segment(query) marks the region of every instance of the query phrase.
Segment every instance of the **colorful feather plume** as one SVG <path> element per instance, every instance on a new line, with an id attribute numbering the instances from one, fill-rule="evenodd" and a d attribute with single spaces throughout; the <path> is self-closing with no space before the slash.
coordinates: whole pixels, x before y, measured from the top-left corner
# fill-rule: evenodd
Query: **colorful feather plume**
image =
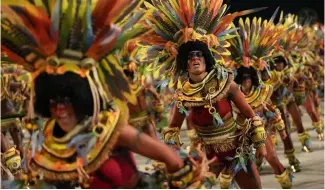
<path id="1" fill-rule="evenodd" d="M 279 21 L 280 22 L 276 25 L 279 27 L 290 27 L 291 29 L 284 35 L 281 38 L 276 45 L 275 51 L 274 52 L 273 57 L 280 56 L 282 56 L 287 61 L 289 65 L 293 66 L 296 62 L 294 56 L 294 55 L 298 55 L 299 50 L 302 46 L 306 46 L 307 41 L 307 37 L 304 33 L 303 28 L 298 23 L 298 16 L 292 14 L 288 14 L 284 17 L 282 11 L 281 13 Z"/>
<path id="2" fill-rule="evenodd" d="M 222 56 L 229 56 L 230 52 L 226 48 L 230 46 L 226 40 L 233 37 L 231 34 L 234 30 L 231 25 L 233 21 L 236 17 L 252 13 L 263 9 L 263 8 L 247 10 L 233 13 L 226 15 L 227 5 L 222 5 L 223 0 L 163 0 L 153 0 L 151 4 L 147 2 L 144 3 L 147 9 L 153 12 L 147 18 L 148 24 L 154 28 L 154 31 L 148 35 L 144 35 L 141 40 L 143 44 L 149 44 L 148 51 L 148 55 L 152 52 L 159 52 L 159 54 L 154 61 L 151 66 L 155 71 L 154 75 L 159 76 L 164 75 L 166 77 L 171 78 L 171 85 L 174 85 L 178 80 L 180 73 L 176 73 L 176 65 L 175 59 L 177 55 L 177 50 L 180 45 L 189 41 L 194 41 L 198 40 L 206 43 L 215 57 L 218 64 L 223 62 Z"/>
<path id="3" fill-rule="evenodd" d="M 281 38 L 285 35 L 288 30 L 292 28 L 292 25 L 287 25 L 285 26 L 281 24 L 276 25 L 274 22 L 275 17 L 278 11 L 278 8 L 269 20 L 262 20 L 262 18 L 258 18 L 254 17 L 251 21 L 248 17 L 244 21 L 241 17 L 238 24 L 239 29 L 236 33 L 237 37 L 228 40 L 231 45 L 228 51 L 232 52 L 231 57 L 238 65 L 236 66 L 241 66 L 248 67 L 252 66 L 257 70 L 263 70 L 267 62 L 272 56 L 275 46 Z"/>
<path id="4" fill-rule="evenodd" d="M 14 62 L 23 66 L 29 71 L 34 72 L 34 77 L 41 72 L 48 71 L 47 67 L 53 67 L 53 61 L 48 60 L 56 56 L 59 63 L 54 63 L 56 68 L 62 67 L 63 72 L 70 71 L 77 73 L 84 77 L 84 70 L 89 71 L 95 66 L 104 89 L 113 96 L 124 100 L 135 101 L 135 97 L 130 90 L 127 81 L 119 64 L 112 54 L 115 50 L 120 49 L 127 40 L 143 33 L 143 26 L 136 23 L 143 18 L 144 13 L 138 12 L 133 12 L 144 1 L 130 0 L 99 0 L 95 1 L 87 0 L 56 0 L 34 1 L 17 0 L 17 1 L 4 0 L 1 7 L 2 19 L 1 17 L 2 41 L 1 50 L 7 53 L 9 59 Z M 92 59 L 94 63 L 89 67 L 81 64 L 86 57 Z M 72 60 L 69 64 L 76 64 L 72 68 L 64 65 L 66 64 L 59 59 L 67 59 Z M 115 81 L 119 81 L 118 85 Z"/>

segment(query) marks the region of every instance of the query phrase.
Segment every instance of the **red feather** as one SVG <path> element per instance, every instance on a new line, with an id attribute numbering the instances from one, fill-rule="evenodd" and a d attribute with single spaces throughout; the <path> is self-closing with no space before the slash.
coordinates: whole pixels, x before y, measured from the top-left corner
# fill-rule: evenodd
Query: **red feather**
<path id="1" fill-rule="evenodd" d="M 89 57 L 93 58 L 94 60 L 98 60 L 104 56 L 104 54 L 105 54 L 114 48 L 115 43 L 119 35 L 120 31 L 119 29 L 112 31 L 113 33 L 109 35 L 107 35 L 110 31 L 108 30 L 112 30 L 111 27 L 105 27 L 101 32 L 96 38 L 94 42 L 89 49 L 86 54 Z"/>
<path id="2" fill-rule="evenodd" d="M 92 13 L 93 25 L 94 34 L 97 34 L 98 30 L 100 30 L 103 26 L 107 19 L 110 12 L 113 8 L 117 2 L 117 0 L 98 0 L 98 1 Z"/>
<path id="3" fill-rule="evenodd" d="M 184 12 L 186 8 L 185 7 L 185 3 L 187 3 L 183 1 L 185 0 L 180 0 L 180 7 L 179 14 L 183 23 L 186 25 L 187 25 L 187 22 L 186 13 Z"/>
<path id="4" fill-rule="evenodd" d="M 218 23 L 218 27 L 216 27 L 214 32 L 212 32 L 216 35 L 217 35 L 222 32 L 231 24 L 233 20 L 237 17 L 238 13 L 236 12 L 237 13 L 227 15 L 223 17 L 219 24 Z"/>
<path id="5" fill-rule="evenodd" d="M 34 65 L 28 63 L 20 56 L 13 52 L 9 49 L 3 45 L 1 45 L 1 51 L 6 53 L 9 59 L 15 63 L 20 64 L 18 65 L 22 65 L 27 69 L 25 70 L 34 71 Z"/>
<path id="6" fill-rule="evenodd" d="M 43 54 L 48 56 L 53 54 L 55 51 L 57 47 L 57 43 L 58 43 L 57 39 L 52 39 L 50 35 L 50 29 L 51 23 L 50 19 L 47 15 L 41 8 L 37 7 L 37 14 L 34 14 L 25 9 L 25 14 L 26 14 L 28 18 L 24 17 L 26 16 L 20 15 L 20 16 L 24 21 L 26 27 L 28 27 L 31 31 L 31 32 L 37 40 L 39 44 L 40 49 L 44 50 Z"/>

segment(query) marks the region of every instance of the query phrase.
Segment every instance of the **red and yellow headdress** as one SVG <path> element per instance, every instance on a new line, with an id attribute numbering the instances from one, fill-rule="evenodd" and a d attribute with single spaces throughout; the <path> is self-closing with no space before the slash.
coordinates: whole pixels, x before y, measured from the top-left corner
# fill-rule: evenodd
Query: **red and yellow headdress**
<path id="1" fill-rule="evenodd" d="M 88 80 L 94 104 L 94 109 L 92 117 L 88 118 L 59 140 L 53 137 L 52 132 L 56 120 L 49 120 L 42 130 L 41 120 L 34 121 L 31 131 L 32 152 L 26 156 L 28 169 L 43 174 L 46 180 L 74 180 L 83 179 L 90 173 L 95 171 L 108 157 L 118 136 L 116 127 L 120 112 L 118 108 L 111 111 L 110 107 L 117 107 L 111 105 L 111 100 L 117 98 L 123 101 L 135 102 L 136 98 L 120 65 L 118 56 L 115 52 L 123 47 L 124 42 L 143 33 L 143 26 L 135 24 L 145 15 L 140 12 L 133 12 L 144 0 L 52 0 L 34 1 L 20 0 L 14 1 L 6 0 L 2 3 L 1 10 L 2 16 L 1 20 L 2 36 L 1 50 L 5 52 L 10 60 L 20 65 L 32 73 L 34 79 L 41 73 L 45 72 L 51 75 L 62 75 L 68 72 L 72 72 Z M 33 109 L 33 99 L 30 100 L 29 118 L 34 118 Z M 77 154 L 75 161 L 71 162 L 66 159 Z M 85 142 L 86 149 L 81 149 L 78 145 Z M 30 97 L 35 97 L 32 93 Z"/>
<path id="2" fill-rule="evenodd" d="M 302 48 L 302 47 L 306 47 L 308 42 L 303 27 L 298 24 L 298 16 L 291 14 L 286 15 L 284 19 L 282 11 L 280 16 L 279 23 L 281 23 L 281 25 L 277 25 L 284 27 L 293 26 L 293 28 L 284 35 L 282 37 L 278 42 L 275 48 L 274 54 L 272 55 L 277 56 L 281 56 L 286 60 L 288 64 L 292 65 L 297 63 L 298 60 L 294 57 L 299 57 L 299 50 L 303 49 Z"/>
<path id="3" fill-rule="evenodd" d="M 82 77 L 86 77 L 91 85 L 93 93 L 98 95 L 104 100 L 104 104 L 109 101 L 108 97 L 114 97 L 132 102 L 136 101 L 135 97 L 128 85 L 127 79 L 124 75 L 122 69 L 119 64 L 117 56 L 113 53 L 115 49 L 121 49 L 126 41 L 131 38 L 138 35 L 143 31 L 141 25 L 134 24 L 142 18 L 143 14 L 138 12 L 131 15 L 129 13 L 144 1 L 118 0 L 98 0 L 94 1 L 86 0 L 82 1 L 74 0 L 69 1 L 61 0 L 35 1 L 35 4 L 23 0 L 13 1 L 2 1 L 2 19 L 1 23 L 2 31 L 2 41 L 1 50 L 7 53 L 9 59 L 16 63 L 24 66 L 27 70 L 32 72 L 34 79 L 42 72 L 46 72 L 53 75 L 59 75 L 68 72 L 74 72 Z M 128 18 L 124 17 L 129 14 Z"/>
<path id="4" fill-rule="evenodd" d="M 251 66 L 258 71 L 262 71 L 267 64 L 267 62 L 272 56 L 273 51 L 275 46 L 279 40 L 285 33 L 289 28 L 290 30 L 290 25 L 275 25 L 274 21 L 277 11 L 273 15 L 270 20 L 266 20 L 262 21 L 262 18 L 258 18 L 254 17 L 251 22 L 250 18 L 246 18 L 245 23 L 241 17 L 238 25 L 240 30 L 236 33 L 237 37 L 229 39 L 230 45 L 229 50 L 231 53 L 231 58 L 238 64 L 234 66 L 236 67 L 243 66 L 248 68 Z"/>
<path id="5" fill-rule="evenodd" d="M 178 54 L 179 47 L 183 44 L 190 42 L 200 41 L 206 44 L 215 59 L 215 63 L 223 64 L 224 61 L 222 56 L 229 56 L 230 52 L 226 49 L 230 45 L 226 40 L 234 36 L 229 34 L 235 30 L 231 28 L 231 23 L 236 17 L 251 13 L 260 9 L 249 10 L 227 14 L 226 15 L 227 6 L 226 4 L 222 5 L 223 0 L 182 0 L 178 1 L 174 0 L 170 0 L 162 1 L 154 0 L 152 5 L 148 3 L 145 3 L 146 7 L 154 12 L 148 18 L 148 23 L 153 25 L 154 31 L 151 35 L 143 36 L 142 43 L 150 43 L 149 54 L 155 51 L 159 51 L 159 54 L 154 61 L 153 66 L 157 75 L 164 75 L 172 79 L 170 82 L 170 86 L 175 85 L 181 75 L 187 71 L 180 71 L 176 69 L 176 58 Z"/>

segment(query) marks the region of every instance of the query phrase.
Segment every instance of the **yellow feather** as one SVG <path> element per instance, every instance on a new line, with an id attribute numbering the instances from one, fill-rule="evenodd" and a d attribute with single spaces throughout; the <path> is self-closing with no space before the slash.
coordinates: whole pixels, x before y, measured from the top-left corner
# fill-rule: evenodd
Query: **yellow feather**
<path id="1" fill-rule="evenodd" d="M 245 23 L 245 30 L 247 34 L 247 39 L 249 45 L 250 43 L 250 38 L 249 37 L 251 33 L 250 28 L 250 20 L 247 16 Z"/>
<path id="2" fill-rule="evenodd" d="M 81 1 L 81 3 L 79 9 L 78 17 L 80 18 L 84 18 L 86 11 L 87 5 L 87 1 Z"/>
<path id="3" fill-rule="evenodd" d="M 169 0 L 170 3 L 173 9 L 175 10 L 176 14 L 179 14 L 179 7 L 177 2 L 175 1 L 177 0 Z"/>
<path id="4" fill-rule="evenodd" d="M 107 61 L 108 60 L 112 61 L 111 57 L 109 56 L 107 56 L 107 60 L 106 59 L 103 59 L 101 63 L 104 68 L 109 74 L 109 75 L 113 75 L 113 71 L 112 70 L 109 66 Z"/>
<path id="5" fill-rule="evenodd" d="M 1 3 L 3 5 L 7 5 L 22 6 L 33 6 L 29 1 L 23 0 L 13 0 L 15 1 L 11 0 L 2 0 Z"/>

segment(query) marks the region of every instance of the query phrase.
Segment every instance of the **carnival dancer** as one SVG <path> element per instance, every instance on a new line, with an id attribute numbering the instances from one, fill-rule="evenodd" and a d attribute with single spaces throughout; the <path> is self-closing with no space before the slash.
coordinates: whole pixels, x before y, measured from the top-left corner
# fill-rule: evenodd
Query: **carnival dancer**
<path id="1" fill-rule="evenodd" d="M 153 15 L 147 19 L 155 28 L 155 33 L 150 36 L 144 36 L 142 41 L 151 45 L 148 52 L 157 50 L 161 52 L 152 66 L 159 73 L 170 79 L 170 86 L 174 86 L 184 76 L 188 78 L 176 92 L 177 99 L 171 117 L 169 128 L 163 131 L 165 143 L 180 145 L 180 128 L 187 114 L 194 125 L 199 139 L 208 157 L 217 156 L 217 161 L 213 164 L 219 167 L 216 172 L 219 176 L 221 188 L 228 188 L 234 179 L 241 188 L 261 188 L 260 178 L 255 164 L 251 159 L 250 143 L 252 142 L 257 150 L 257 157 L 266 155 L 265 140 L 266 136 L 263 124 L 259 117 L 255 115 L 253 111 L 246 101 L 243 94 L 233 80 L 233 73 L 221 65 L 223 61 L 222 56 L 227 56 L 231 53 L 225 48 L 230 45 L 225 39 L 233 37 L 228 34 L 234 30 L 227 30 L 234 18 L 254 11 L 250 10 L 224 15 L 227 5 L 222 5 L 223 0 L 208 1 L 192 0 L 188 1 L 182 0 L 177 3 L 173 0 L 167 1 L 153 1 L 153 5 L 146 3 L 147 8 L 153 11 Z M 245 124 L 240 125 L 236 124 L 232 111 L 231 102 L 235 104 L 247 119 Z"/>
<path id="2" fill-rule="evenodd" d="M 126 44 L 121 53 L 122 59 L 124 63 L 123 67 L 125 75 L 127 76 L 130 84 L 131 89 L 134 91 L 137 99 L 136 104 L 128 103 L 128 106 L 130 114 L 129 124 L 135 127 L 139 130 L 144 132 L 150 136 L 156 139 L 157 138 L 157 134 L 155 123 L 156 118 L 161 118 L 161 115 L 164 111 L 164 104 L 153 86 L 153 82 L 151 76 L 145 73 L 146 69 L 144 62 L 141 67 L 142 58 L 140 61 L 136 56 L 132 59 L 130 55 L 138 55 L 139 48 L 137 48 L 135 40 L 131 40 Z"/>
<path id="3" fill-rule="evenodd" d="M 304 32 L 305 38 L 299 41 L 298 45 L 299 51 L 300 63 L 304 69 L 303 70 L 303 75 L 305 80 L 303 81 L 306 85 L 305 94 L 306 92 L 306 98 L 304 104 L 304 106 L 313 123 L 312 122 L 313 127 L 317 133 L 320 141 L 324 140 L 324 136 L 323 132 L 324 124 L 321 120 L 319 108 L 320 108 L 320 103 L 317 91 L 318 85 L 317 80 L 318 74 L 318 70 L 321 69 L 317 64 L 317 58 L 318 44 L 317 42 L 323 37 L 317 36 L 318 27 L 304 26 Z M 317 109 L 318 106 L 318 111 Z"/>
<path id="4" fill-rule="evenodd" d="M 273 126 L 278 130 L 282 138 L 286 138 L 286 134 L 284 122 L 282 120 L 280 111 L 273 106 L 270 98 L 273 92 L 273 87 L 270 85 L 265 85 L 260 78 L 260 72 L 265 68 L 267 68 L 267 62 L 271 57 L 274 46 L 277 42 L 290 26 L 286 28 L 276 27 L 273 21 L 278 10 L 278 8 L 270 20 L 264 20 L 255 17 L 251 20 L 248 18 L 244 21 L 241 17 L 238 24 L 239 29 L 236 33 L 238 37 L 230 39 L 229 41 L 231 45 L 229 49 L 231 52 L 231 58 L 238 64 L 235 64 L 235 68 L 237 68 L 235 81 L 239 86 L 240 90 L 244 93 L 246 102 L 250 105 L 256 114 L 264 120 L 265 126 L 265 130 L 267 131 L 266 146 L 267 154 L 265 158 L 271 166 L 274 172 L 276 180 L 280 183 L 281 187 L 285 189 L 293 187 L 289 171 L 283 166 L 278 157 L 275 148 L 272 143 L 270 134 Z M 246 118 L 234 105 L 234 109 L 237 114 L 237 123 L 243 123 Z M 268 23 L 263 25 L 265 27 L 261 27 L 262 23 Z M 262 28 L 259 31 L 258 28 Z"/>
<path id="5" fill-rule="evenodd" d="M 184 160 L 174 151 L 167 146 L 136 130 L 128 124 L 128 110 L 125 102 L 135 102 L 135 98 L 116 56 L 112 52 L 116 41 L 120 45 L 137 31 L 127 29 L 133 25 L 139 17 L 132 17 L 131 11 L 140 5 L 143 1 L 111 1 L 101 0 L 94 2 L 73 0 L 68 2 L 60 0 L 56 1 L 39 1 L 32 3 L 28 1 L 2 1 L 2 44 L 1 49 L 7 53 L 9 59 L 33 72 L 33 80 L 26 128 L 31 132 L 31 141 L 24 157 L 24 168 L 27 172 L 22 179 L 12 182 L 7 182 L 7 186 L 14 188 L 28 187 L 33 188 L 49 188 L 53 186 L 60 188 L 73 188 L 79 185 L 85 188 L 135 188 L 141 181 L 131 151 L 165 163 L 171 187 L 185 188 L 193 182 L 200 185 L 203 178 L 196 178 L 198 174 L 202 175 L 201 170 L 202 161 L 197 162 L 190 158 L 185 156 Z M 44 124 L 34 113 L 48 119 Z M 113 23 L 120 21 L 118 27 Z"/>
<path id="6" fill-rule="evenodd" d="M 311 150 L 310 145 L 311 141 L 308 132 L 303 128 L 300 112 L 293 95 L 293 88 L 296 82 L 293 77 L 293 68 L 292 68 L 294 61 L 295 48 L 297 44 L 298 38 L 301 38 L 301 34 L 298 27 L 296 27 L 285 34 L 276 46 L 275 51 L 273 55 L 274 57 L 271 63 L 271 71 L 270 73 L 265 70 L 262 73 L 262 79 L 265 84 L 269 84 L 273 86 L 274 91 L 271 97 L 272 103 L 280 110 L 282 118 L 286 126 L 285 131 L 286 129 L 287 136 L 285 139 L 281 138 L 284 144 L 285 150 L 285 154 L 288 158 L 291 169 L 295 172 L 299 172 L 301 170 L 299 161 L 295 155 L 295 150 L 291 138 L 289 129 L 289 123 L 287 115 L 287 111 L 291 116 L 297 128 L 298 136 L 302 144 L 302 149 L 307 152 Z M 296 23 L 296 19 L 295 15 L 288 14 L 284 20 L 281 15 L 279 22 L 284 26 L 291 25 Z"/>

